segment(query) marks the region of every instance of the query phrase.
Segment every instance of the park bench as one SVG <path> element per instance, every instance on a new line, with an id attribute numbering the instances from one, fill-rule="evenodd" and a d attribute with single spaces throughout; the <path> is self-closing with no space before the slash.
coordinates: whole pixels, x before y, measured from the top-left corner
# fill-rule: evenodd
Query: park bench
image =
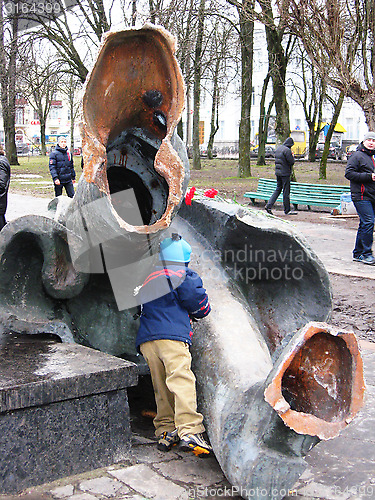
<path id="1" fill-rule="evenodd" d="M 341 193 L 349 193 L 350 189 L 349 185 L 329 185 L 291 182 L 290 200 L 296 210 L 299 205 L 307 205 L 308 209 L 312 206 L 318 206 L 334 208 L 341 204 Z M 253 204 L 255 204 L 255 200 L 268 200 L 276 188 L 277 183 L 276 179 L 272 179 L 260 178 L 258 182 L 257 191 L 255 192 L 246 192 L 243 197 L 250 198 Z M 278 197 L 277 201 L 282 202 L 282 194 Z"/>

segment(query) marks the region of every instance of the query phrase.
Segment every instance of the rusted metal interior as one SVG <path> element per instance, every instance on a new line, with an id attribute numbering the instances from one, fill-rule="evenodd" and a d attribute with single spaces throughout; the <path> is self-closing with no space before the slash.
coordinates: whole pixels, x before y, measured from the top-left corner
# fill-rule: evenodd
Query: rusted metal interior
<path id="1" fill-rule="evenodd" d="M 265 391 L 265 400 L 272 406 L 287 425 L 299 433 L 317 436 L 321 439 L 330 439 L 337 436 L 342 429 L 352 420 L 363 404 L 365 386 L 363 376 L 363 365 L 359 350 L 357 341 L 353 333 L 340 331 L 324 323 L 310 323 L 302 329 L 291 344 L 289 350 L 274 371 Z"/>
<path id="2" fill-rule="evenodd" d="M 172 38 L 161 29 L 146 27 L 140 30 L 130 30 L 117 33 L 110 33 L 104 41 L 96 63 L 88 79 L 83 102 L 83 150 L 85 178 L 87 182 L 94 182 L 107 196 L 133 188 L 144 226 L 151 226 L 162 219 L 170 220 L 170 214 L 183 198 L 184 165 L 170 142 L 174 130 L 181 116 L 184 102 L 184 87 L 182 77 L 174 55 L 174 43 Z M 114 202 L 114 207 L 120 217 L 126 221 L 126 210 Z"/>
<path id="3" fill-rule="evenodd" d="M 344 340 L 338 337 L 328 336 L 324 333 L 318 333 L 308 340 L 298 351 L 282 377 L 282 394 L 293 410 L 314 415 L 319 418 L 332 422 L 342 420 L 349 414 L 352 388 L 352 356 Z"/>

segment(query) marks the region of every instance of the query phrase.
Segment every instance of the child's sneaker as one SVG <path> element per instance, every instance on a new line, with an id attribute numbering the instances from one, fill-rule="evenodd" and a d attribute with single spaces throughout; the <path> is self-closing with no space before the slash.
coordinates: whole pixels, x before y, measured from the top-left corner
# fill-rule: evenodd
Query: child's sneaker
<path id="1" fill-rule="evenodd" d="M 187 434 L 181 438 L 180 443 L 180 449 L 183 451 L 191 451 L 197 456 L 204 457 L 208 456 L 213 452 L 212 448 L 205 440 L 201 434 Z"/>
<path id="2" fill-rule="evenodd" d="M 177 429 L 173 430 L 175 431 L 169 432 L 164 432 L 158 439 L 157 449 L 164 452 L 167 452 L 171 450 L 173 446 L 177 445 L 177 444 L 180 440 Z"/>

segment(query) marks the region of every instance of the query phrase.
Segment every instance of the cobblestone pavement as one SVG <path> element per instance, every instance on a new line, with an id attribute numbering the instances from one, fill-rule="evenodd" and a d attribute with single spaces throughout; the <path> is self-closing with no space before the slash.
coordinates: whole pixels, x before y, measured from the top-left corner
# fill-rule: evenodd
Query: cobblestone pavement
<path id="1" fill-rule="evenodd" d="M 142 430 L 134 429 L 132 451 L 126 461 L 80 475 L 64 478 L 54 482 L 25 490 L 17 495 L 0 495 L 0 500 L 54 500 L 58 499 L 75 500 L 95 500 L 99 499 L 132 500 L 227 499 L 240 499 L 238 493 L 227 481 L 214 457 L 203 459 L 181 452 L 176 448 L 167 454 L 157 451 L 150 426 Z M 375 499 L 375 343 L 361 341 L 367 387 L 365 406 L 356 418 L 337 439 L 320 443 L 306 457 L 308 467 L 291 492 L 285 492 L 285 499 L 360 500 Z M 347 273 L 348 250 L 346 246 L 348 238 L 354 237 L 355 230 L 348 234 L 332 233 L 331 227 L 315 229 L 307 223 L 295 223 L 296 227 L 303 232 L 327 267 L 334 265 L 335 272 Z M 45 211 L 47 200 L 40 201 L 29 199 L 28 212 L 41 213 Z M 247 492 L 251 498 L 265 498 L 267 493 L 259 486 L 259 491 Z M 358 271 L 373 277 L 374 269 L 368 266 Z M 14 212 L 10 209 L 9 220 Z M 19 210 L 16 216 L 22 215 Z"/>

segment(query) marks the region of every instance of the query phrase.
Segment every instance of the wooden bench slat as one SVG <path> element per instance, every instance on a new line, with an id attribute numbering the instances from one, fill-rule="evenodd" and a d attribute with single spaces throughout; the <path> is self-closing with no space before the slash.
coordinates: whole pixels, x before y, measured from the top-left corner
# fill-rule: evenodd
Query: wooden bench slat
<path id="1" fill-rule="evenodd" d="M 341 202 L 341 194 L 350 192 L 350 188 L 349 185 L 331 185 L 291 182 L 290 202 L 295 205 L 301 204 L 309 206 L 320 206 L 335 207 Z M 256 199 L 268 200 L 276 188 L 277 183 L 276 179 L 272 179 L 260 178 L 258 182 L 257 191 L 255 192 L 246 192 L 243 196 L 251 199 L 254 204 Z M 277 201 L 282 200 L 282 194 L 278 197 Z"/>

